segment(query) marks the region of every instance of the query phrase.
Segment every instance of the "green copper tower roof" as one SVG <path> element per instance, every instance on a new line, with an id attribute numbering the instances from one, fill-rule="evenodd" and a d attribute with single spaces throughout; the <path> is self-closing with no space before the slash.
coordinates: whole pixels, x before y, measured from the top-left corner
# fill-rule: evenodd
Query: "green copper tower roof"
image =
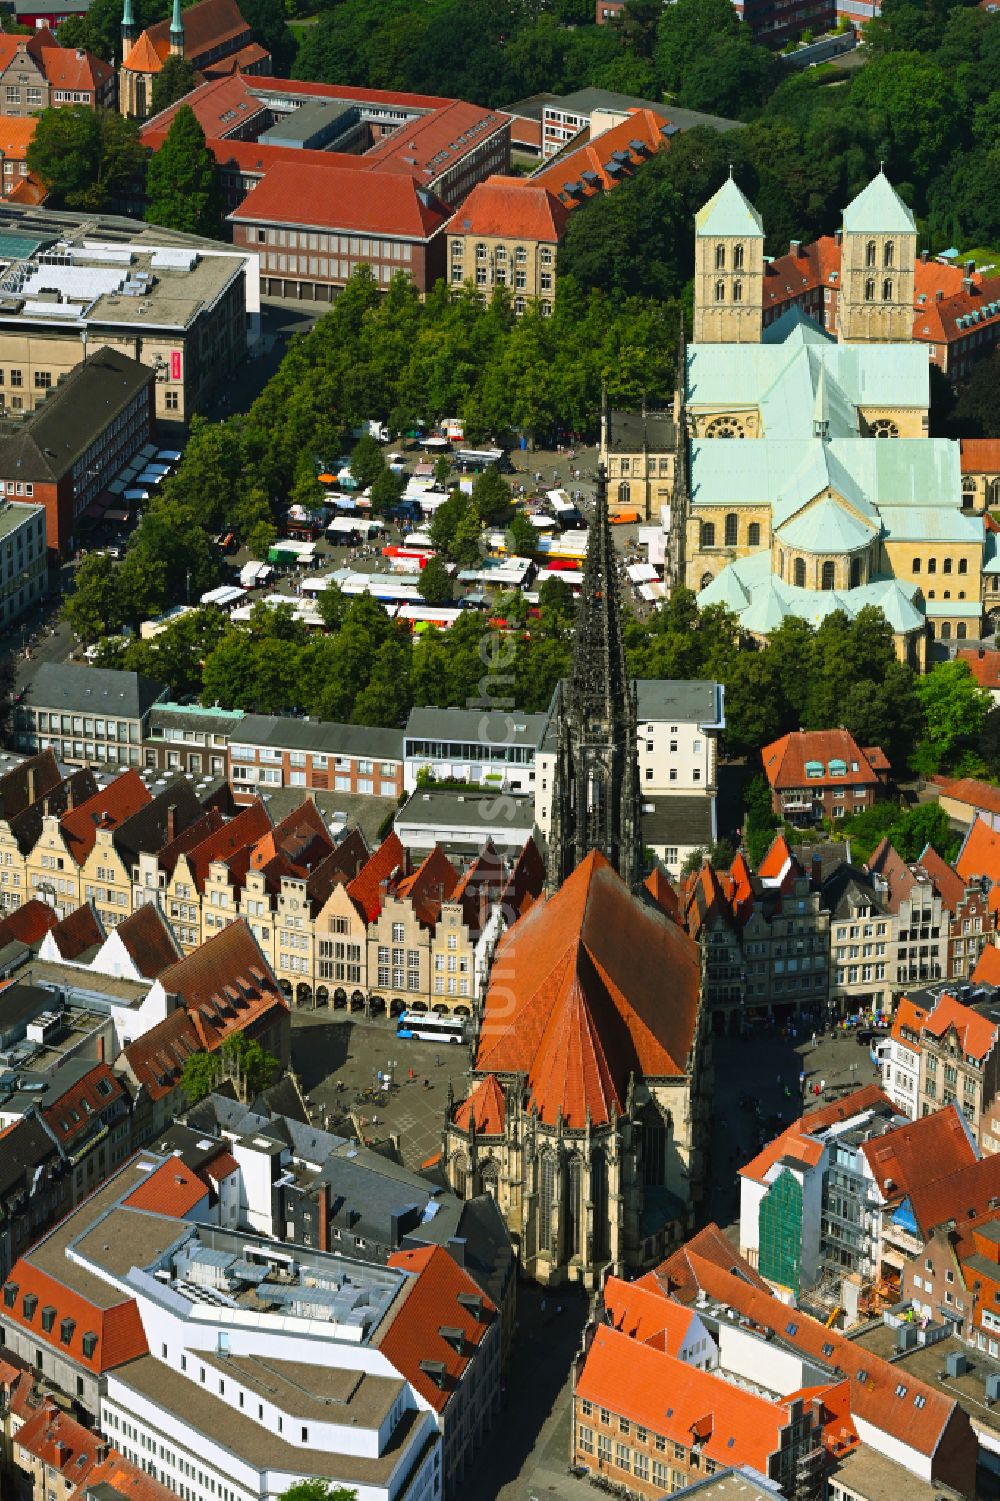
<path id="1" fill-rule="evenodd" d="M 173 5 L 170 29 L 170 37 L 183 39 L 184 33 L 184 29 L 181 8 L 181 0 L 173 0 Z"/>
<path id="2" fill-rule="evenodd" d="M 740 190 L 731 176 L 717 192 L 695 215 L 696 235 L 707 236 L 764 238 L 763 222 L 756 210 Z"/>
<path id="3" fill-rule="evenodd" d="M 860 233 L 916 233 L 916 226 L 914 217 L 881 170 L 844 211 L 843 228 L 845 232 Z"/>

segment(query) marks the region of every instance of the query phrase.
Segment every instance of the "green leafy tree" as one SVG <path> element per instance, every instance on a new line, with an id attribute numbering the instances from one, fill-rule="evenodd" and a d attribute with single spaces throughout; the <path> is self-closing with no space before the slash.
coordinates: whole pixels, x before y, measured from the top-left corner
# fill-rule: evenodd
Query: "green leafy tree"
<path id="1" fill-rule="evenodd" d="M 164 61 L 162 69 L 154 76 L 151 101 L 153 115 L 158 114 L 192 91 L 200 81 L 199 75 L 188 59 L 175 55 L 170 55 Z"/>
<path id="2" fill-rule="evenodd" d="M 435 461 L 434 468 L 434 474 L 435 484 L 440 488 L 445 488 L 448 482 L 451 470 L 451 462 L 446 454 L 440 454 Z"/>
<path id="3" fill-rule="evenodd" d="M 764 775 L 758 775 L 748 782 L 744 792 L 744 841 L 750 866 L 756 870 L 772 842 L 779 820 L 773 809 L 771 790 Z"/>
<path id="4" fill-rule="evenodd" d="M 443 559 L 439 556 L 432 556 L 421 570 L 418 583 L 419 592 L 424 603 L 431 606 L 442 606 L 451 604 L 453 596 L 451 576 Z"/>
<path id="5" fill-rule="evenodd" d="M 222 197 L 217 164 L 206 144 L 203 130 L 190 106 L 182 104 L 177 110 L 165 140 L 150 162 L 147 173 L 147 221 L 164 227 L 217 239 L 222 231 Z"/>
<path id="6" fill-rule="evenodd" d="M 537 532 L 530 519 L 523 511 L 517 511 L 508 524 L 505 534 L 506 545 L 510 552 L 522 556 L 531 556 L 537 548 Z"/>
<path id="7" fill-rule="evenodd" d="M 373 484 L 386 467 L 381 448 L 375 438 L 365 433 L 357 442 L 351 455 L 350 466 L 352 476 L 360 489 L 366 489 Z"/>
<path id="8" fill-rule="evenodd" d="M 241 0 L 240 12 L 252 32 L 254 39 L 270 53 L 273 62 L 269 70 L 272 76 L 283 78 L 290 76 L 297 49 L 296 39 L 289 26 L 286 12 L 281 0 Z"/>
<path id="9" fill-rule="evenodd" d="M 956 658 L 937 665 L 917 682 L 916 688 L 924 713 L 925 733 L 914 760 L 919 770 L 926 775 L 948 767 L 957 751 L 976 743 L 991 707 L 990 695 L 978 686 L 965 661 Z"/>
<path id="10" fill-rule="evenodd" d="M 472 501 L 479 516 L 484 523 L 491 526 L 505 521 L 511 510 L 511 495 L 509 487 L 495 467 L 491 466 L 478 475 L 473 483 L 472 492 Z"/>
<path id="11" fill-rule="evenodd" d="M 310 1478 L 293 1484 L 280 1496 L 280 1501 L 357 1501 L 357 1493 L 354 1489 L 333 1485 L 331 1482 L 316 1478 Z"/>
<path id="12" fill-rule="evenodd" d="M 64 616 L 71 628 L 85 645 L 93 644 L 105 636 L 120 631 L 124 618 L 115 564 L 106 554 L 90 553 L 80 564 L 75 573 L 74 587 L 64 606 Z"/>
<path id="13" fill-rule="evenodd" d="M 1000 707 L 993 707 L 986 713 L 980 733 L 977 747 L 989 774 L 994 777 L 1000 776 Z"/>
<path id="14" fill-rule="evenodd" d="M 271 520 L 260 520 L 254 525 L 246 539 L 247 548 L 255 559 L 261 560 L 265 559 L 276 541 L 278 535 L 277 528 Z"/>
<path id="15" fill-rule="evenodd" d="M 139 142 L 137 125 L 112 111 L 92 111 L 83 106 L 68 106 L 42 111 L 27 151 L 27 164 L 30 171 L 40 178 L 59 200 L 71 207 L 103 209 L 114 194 L 140 175 L 145 161 L 146 152 Z"/>
<path id="16" fill-rule="evenodd" d="M 475 508 L 471 505 L 458 522 L 451 547 L 451 557 L 461 567 L 472 567 L 480 561 L 482 545 L 482 524 Z"/>
<path id="17" fill-rule="evenodd" d="M 376 475 L 371 487 L 371 502 L 372 512 L 378 516 L 388 516 L 400 502 L 406 486 L 405 479 L 384 464 L 382 470 Z"/>

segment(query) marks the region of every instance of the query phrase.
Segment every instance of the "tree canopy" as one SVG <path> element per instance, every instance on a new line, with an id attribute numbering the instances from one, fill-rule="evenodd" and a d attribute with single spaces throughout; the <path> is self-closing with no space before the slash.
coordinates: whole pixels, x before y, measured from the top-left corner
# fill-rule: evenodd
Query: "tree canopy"
<path id="1" fill-rule="evenodd" d="M 190 106 L 182 104 L 177 110 L 165 139 L 150 161 L 147 174 L 147 221 L 164 227 L 218 239 L 222 231 L 222 195 L 217 164 L 206 144 L 203 130 Z"/>
<path id="2" fill-rule="evenodd" d="M 42 110 L 26 155 L 28 168 L 50 189 L 60 202 L 70 207 L 97 210 L 105 209 L 114 196 L 141 179 L 147 154 L 139 141 L 137 124 L 112 111 L 88 109 L 80 104 Z"/>

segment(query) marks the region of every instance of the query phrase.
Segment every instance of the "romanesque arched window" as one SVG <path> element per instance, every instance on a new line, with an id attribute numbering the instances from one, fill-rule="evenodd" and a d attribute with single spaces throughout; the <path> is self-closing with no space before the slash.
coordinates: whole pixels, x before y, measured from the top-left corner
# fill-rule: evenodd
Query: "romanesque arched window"
<path id="1" fill-rule="evenodd" d="M 734 246 L 734 270 L 741 271 L 744 267 L 744 247 L 740 242 Z"/>
<path id="2" fill-rule="evenodd" d="M 738 539 L 738 516 L 734 513 L 728 513 L 725 519 L 725 545 L 728 547 L 733 547 L 737 545 Z"/>
<path id="3" fill-rule="evenodd" d="M 700 544 L 702 548 L 709 548 L 715 546 L 715 527 L 714 523 L 708 522 L 702 522 L 700 529 Z"/>
<path id="4" fill-rule="evenodd" d="M 865 258 L 865 265 L 870 268 L 876 266 L 876 245 L 874 240 L 869 240 L 866 245 Z"/>
<path id="5" fill-rule="evenodd" d="M 883 256 L 883 265 L 885 269 L 891 269 L 894 264 L 894 245 L 892 241 L 887 241 L 884 247 Z"/>
<path id="6" fill-rule="evenodd" d="M 806 565 L 804 560 L 800 557 L 794 560 L 793 571 L 794 586 L 804 588 L 806 585 Z"/>
<path id="7" fill-rule="evenodd" d="M 962 640 L 966 639 L 967 633 L 967 627 L 965 622 L 958 622 L 956 629 L 956 635 L 958 639 Z"/>
<path id="8" fill-rule="evenodd" d="M 883 282 L 882 293 L 883 301 L 892 301 L 893 295 L 893 282 L 891 278 L 885 278 Z"/>
<path id="9" fill-rule="evenodd" d="M 725 298 L 725 284 L 722 280 L 716 282 L 715 287 L 715 302 L 724 302 Z"/>
<path id="10" fill-rule="evenodd" d="M 868 278 L 865 282 L 864 295 L 866 301 L 874 301 L 875 293 L 875 283 L 873 278 Z"/>
<path id="11" fill-rule="evenodd" d="M 743 289 L 741 280 L 734 280 L 733 287 L 732 299 L 734 303 L 740 303 L 742 300 L 742 293 Z"/>
<path id="12" fill-rule="evenodd" d="M 724 244 L 717 244 L 715 252 L 715 268 L 719 271 L 725 270 L 726 262 L 726 250 Z"/>
<path id="13" fill-rule="evenodd" d="M 947 640 L 951 638 L 951 623 L 947 621 L 942 621 L 940 629 L 940 638 L 943 640 Z"/>
<path id="14" fill-rule="evenodd" d="M 827 559 L 822 565 L 821 572 L 821 589 L 825 591 L 832 591 L 835 587 L 835 563 Z"/>
<path id="15" fill-rule="evenodd" d="M 747 544 L 751 547 L 758 547 L 760 544 L 760 524 L 756 522 L 752 522 L 748 524 L 747 535 Z"/>

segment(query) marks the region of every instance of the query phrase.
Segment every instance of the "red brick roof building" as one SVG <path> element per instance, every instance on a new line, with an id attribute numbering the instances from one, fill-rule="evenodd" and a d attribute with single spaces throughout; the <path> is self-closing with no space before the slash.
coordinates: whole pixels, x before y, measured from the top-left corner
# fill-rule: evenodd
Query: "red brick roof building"
<path id="1" fill-rule="evenodd" d="M 763 748 L 761 754 L 764 772 L 771 788 L 773 812 L 798 823 L 812 822 L 824 817 L 831 819 L 843 818 L 871 807 L 888 780 L 890 768 L 884 753 L 877 747 L 861 749 L 847 730 L 839 729 L 823 731 L 800 731 L 787 734 Z"/>
<path id="2" fill-rule="evenodd" d="M 244 19 L 235 0 L 200 0 L 182 11 L 176 7 L 172 18 L 156 22 L 136 37 L 134 22 L 122 21 L 123 60 L 119 78 L 120 107 L 122 113 L 139 120 L 145 119 L 152 107 L 152 82 L 170 55 L 183 56 L 203 79 L 215 79 L 235 74 L 264 74 L 270 69 L 271 58 L 266 49 L 254 40 L 251 29 Z"/>
<path id="3" fill-rule="evenodd" d="M 263 292 L 328 302 L 360 264 L 367 264 L 383 290 L 395 274 L 404 273 L 422 293 L 446 274 L 445 226 L 479 181 L 510 168 L 509 117 L 461 100 L 247 76 L 247 68 L 234 76 L 207 82 L 185 99 L 197 116 L 220 168 L 235 243 L 259 254 Z M 148 120 L 141 139 L 155 150 L 163 143 L 177 105 Z"/>
<path id="4" fill-rule="evenodd" d="M 700 950 L 679 925 L 632 895 L 605 859 L 593 850 L 553 896 L 534 903 L 498 944 L 483 1009 L 469 1100 L 448 1112 L 443 1165 L 455 1190 L 469 1197 L 490 1185 L 513 1232 L 520 1236 L 523 1265 L 540 1280 L 593 1279 L 598 1265 L 610 1263 L 616 1270 L 641 1265 L 654 1245 L 665 1245 L 698 1191 L 700 1174 L 703 1018 Z M 636 1215 L 644 1201 L 664 1215 L 658 1226 L 649 1225 L 645 1247 L 629 1237 L 619 1206 Z M 641 1166 L 626 1146 L 641 1136 Z"/>
<path id="5" fill-rule="evenodd" d="M 113 108 L 115 101 L 115 77 L 113 68 L 95 55 L 85 51 L 61 47 L 52 31 L 43 25 L 30 36 L 6 34 L 0 37 L 0 79 L 5 115 L 24 117 L 35 115 L 42 109 L 73 106 L 91 108 Z"/>
<path id="6" fill-rule="evenodd" d="M 955 380 L 967 374 L 974 361 L 994 347 L 1000 334 L 1000 278 L 978 274 L 973 263 L 959 264 L 930 257 L 926 251 L 917 258 L 914 270 L 913 340 L 927 345 L 930 360 Z M 788 253 L 764 264 L 763 319 L 765 327 L 790 307 L 798 307 L 833 335 L 837 336 L 842 246 L 840 233 L 806 245 L 793 240 Z"/>

